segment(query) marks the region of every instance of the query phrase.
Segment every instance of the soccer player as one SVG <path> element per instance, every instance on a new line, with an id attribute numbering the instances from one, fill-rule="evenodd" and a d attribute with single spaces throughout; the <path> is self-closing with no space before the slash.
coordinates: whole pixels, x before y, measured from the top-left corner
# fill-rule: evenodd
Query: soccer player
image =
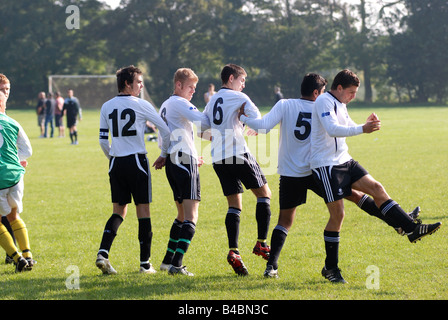
<path id="1" fill-rule="evenodd" d="M 144 136 L 147 121 L 153 123 L 158 129 L 162 137 L 161 154 L 153 165 L 158 169 L 164 167 L 170 138 L 170 131 L 153 106 L 148 102 L 138 97 L 143 87 L 143 78 L 141 70 L 133 66 L 129 66 L 118 70 L 116 74 L 119 94 L 102 105 L 100 117 L 100 129 L 99 142 L 104 153 L 110 161 L 109 172 L 113 209 L 113 213 L 106 224 L 95 264 L 104 274 L 116 274 L 117 272 L 111 265 L 109 259 L 109 252 L 119 227 L 126 217 L 128 204 L 132 197 L 136 206 L 138 222 L 138 237 L 140 245 L 140 273 L 152 273 L 156 271 L 149 262 L 152 236 L 152 230 L 149 204 L 152 200 L 151 185 L 151 179 Z M 109 131 L 111 135 L 111 145 L 109 145 Z"/>
<path id="2" fill-rule="evenodd" d="M 311 118 L 314 102 L 318 96 L 324 93 L 327 82 L 322 76 L 311 72 L 303 78 L 301 85 L 301 99 L 282 99 L 274 105 L 270 112 L 260 119 L 249 118 L 242 114 L 239 119 L 260 133 L 267 133 L 280 123 L 280 130 L 278 164 L 278 172 L 280 176 L 279 195 L 280 212 L 277 226 L 274 228 L 271 239 L 271 252 L 264 275 L 266 277 L 278 277 L 278 260 L 279 256 L 295 217 L 296 207 L 306 203 L 307 195 L 307 190 L 311 190 L 322 198 L 322 194 L 312 175 L 311 169 L 309 164 L 310 148 Z M 375 205 L 373 199 L 353 189 L 351 195 L 346 198 L 352 201 L 369 214 L 385 220 L 384 217 Z"/>
<path id="3" fill-rule="evenodd" d="M 68 92 L 68 96 L 65 100 L 62 112 L 66 117 L 67 127 L 69 130 L 71 142 L 72 145 L 77 145 L 78 143 L 77 118 L 81 119 L 82 117 L 81 107 L 78 99 L 74 96 L 74 92 L 70 89 Z"/>
<path id="4" fill-rule="evenodd" d="M 208 118 L 190 102 L 196 89 L 198 78 L 194 71 L 188 68 L 179 68 L 174 75 L 174 93 L 162 105 L 159 113 L 167 124 L 172 134 L 165 167 L 166 175 L 174 195 L 174 199 L 178 212 L 170 230 L 170 237 L 166 254 L 161 265 L 160 270 L 167 270 L 170 275 L 179 274 L 193 276 L 182 264 L 183 258 L 193 238 L 198 218 L 199 203 L 201 199 L 200 188 L 200 180 L 198 167 L 202 164 L 202 159 L 198 157 L 193 138 L 194 138 L 193 123 L 201 129 L 202 125 L 209 126 Z"/>
<path id="5" fill-rule="evenodd" d="M 12 257 L 16 266 L 16 272 L 31 270 L 35 263 L 31 254 L 27 227 L 20 215 L 23 209 L 23 200 L 24 183 L 23 178 L 27 164 L 26 159 L 32 155 L 32 148 L 29 140 L 25 132 L 19 123 L 5 114 L 6 110 L 6 105 L 10 92 L 10 80 L 4 75 L 0 73 L 0 214 L 7 217 L 22 254 L 20 254 L 11 235 L 3 224 L 0 222 L 0 244 L 6 252 L 8 256 Z"/>
<path id="6" fill-rule="evenodd" d="M 244 88 L 247 74 L 242 67 L 232 64 L 228 64 L 221 71 L 222 88 L 211 98 L 204 111 L 210 121 L 212 138 L 211 147 L 213 167 L 220 181 L 221 186 L 228 203 L 228 209 L 225 221 L 229 244 L 228 261 L 238 275 L 247 275 L 248 271 L 243 262 L 239 252 L 238 243 L 240 216 L 242 209 L 242 203 L 243 183 L 246 188 L 251 190 L 257 199 L 256 212 L 256 219 L 258 227 L 258 239 L 252 252 L 268 260 L 270 248 L 266 243 L 271 214 L 270 207 L 270 201 L 271 193 L 265 177 L 261 170 L 259 165 L 248 149 L 244 136 L 244 128 L 238 117 L 239 110 L 244 103 L 246 113 L 249 117 L 261 117 L 258 109 L 248 96 L 241 92 Z"/>
<path id="7" fill-rule="evenodd" d="M 434 224 L 426 224 L 416 223 L 387 193 L 383 186 L 377 181 L 357 162 L 349 155 L 345 138 L 365 133 L 370 133 L 380 130 L 381 123 L 376 114 L 372 113 L 363 125 L 357 125 L 349 116 L 346 105 L 355 98 L 360 84 L 359 78 L 351 71 L 346 69 L 338 73 L 334 79 L 330 91 L 319 96 L 316 100 L 312 115 L 310 164 L 313 171 L 313 175 L 320 187 L 329 211 L 330 217 L 324 231 L 324 237 L 326 252 L 325 265 L 322 270 L 322 275 L 331 282 L 345 283 L 338 266 L 338 253 L 341 227 L 345 213 L 344 209 L 343 198 L 351 194 L 351 190 L 355 189 L 372 196 L 377 207 L 381 210 L 382 214 L 404 230 L 411 242 L 415 242 L 425 236 L 434 233 L 441 225 L 440 221 Z"/>

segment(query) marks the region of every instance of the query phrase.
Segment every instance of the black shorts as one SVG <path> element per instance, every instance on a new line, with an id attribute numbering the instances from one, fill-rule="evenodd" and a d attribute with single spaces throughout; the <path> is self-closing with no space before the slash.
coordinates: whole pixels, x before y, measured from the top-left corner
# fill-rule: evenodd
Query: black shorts
<path id="1" fill-rule="evenodd" d="M 259 188 L 268 183 L 259 165 L 254 157 L 249 153 L 245 153 L 243 159 L 241 158 L 234 157 L 226 159 L 220 162 L 213 163 L 213 167 L 220 181 L 224 195 L 227 196 L 244 192 L 242 185 L 243 184 L 246 189 L 254 189 Z"/>
<path id="2" fill-rule="evenodd" d="M 280 209 L 287 209 L 294 208 L 302 204 L 306 204 L 307 195 L 307 191 L 311 190 L 319 196 L 322 197 L 322 193 L 318 185 L 312 175 L 304 177 L 296 177 L 280 176 L 279 193 L 279 199 Z"/>
<path id="3" fill-rule="evenodd" d="M 111 157 L 110 162 L 109 173 L 111 190 L 112 202 L 121 205 L 131 203 L 133 197 L 135 205 L 150 203 L 152 200 L 151 177 L 147 158 L 145 154 L 134 154 L 123 157 Z"/>
<path id="4" fill-rule="evenodd" d="M 176 154 L 169 155 L 166 159 L 165 169 L 167 178 L 173 192 L 174 200 L 180 203 L 185 199 L 201 201 L 200 186 L 200 180 L 197 160 L 186 153 L 179 152 Z"/>
<path id="5" fill-rule="evenodd" d="M 360 179 L 369 173 L 358 163 L 352 159 L 351 160 L 341 165 L 333 166 L 329 166 L 313 169 L 313 176 L 321 189 L 325 203 L 328 203 L 340 200 L 352 194 L 352 184 Z"/>

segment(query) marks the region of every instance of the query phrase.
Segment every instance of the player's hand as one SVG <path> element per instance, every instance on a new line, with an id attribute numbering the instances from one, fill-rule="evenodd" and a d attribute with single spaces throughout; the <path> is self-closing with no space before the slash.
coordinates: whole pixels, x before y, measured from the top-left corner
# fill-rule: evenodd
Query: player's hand
<path id="1" fill-rule="evenodd" d="M 201 167 L 204 163 L 203 156 L 199 156 L 198 159 L 198 167 Z"/>
<path id="2" fill-rule="evenodd" d="M 377 120 L 370 120 L 365 123 L 363 127 L 363 133 L 371 133 L 380 130 L 381 126 L 381 121 Z"/>
<path id="3" fill-rule="evenodd" d="M 159 156 L 154 163 L 153 166 L 156 170 L 161 169 L 165 166 L 166 160 L 166 158 L 161 156 Z"/>
<path id="4" fill-rule="evenodd" d="M 22 160 L 24 161 L 20 161 L 20 163 L 22 166 L 22 167 L 26 168 L 28 164 L 27 160 Z"/>
<path id="5" fill-rule="evenodd" d="M 249 128 L 246 133 L 247 136 L 257 136 L 258 134 L 259 133 L 255 130 Z"/>
<path id="6" fill-rule="evenodd" d="M 367 119 L 367 121 L 377 121 L 379 120 L 378 116 L 374 113 L 372 113 Z"/>

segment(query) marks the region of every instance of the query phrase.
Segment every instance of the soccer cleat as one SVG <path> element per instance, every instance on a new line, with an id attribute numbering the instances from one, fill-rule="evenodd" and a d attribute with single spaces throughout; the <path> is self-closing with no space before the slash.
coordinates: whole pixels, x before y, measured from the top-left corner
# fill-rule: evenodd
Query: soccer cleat
<path id="1" fill-rule="evenodd" d="M 266 270 L 264 272 L 264 277 L 267 278 L 278 278 L 278 269 L 274 269 L 273 265 L 267 264 Z"/>
<path id="2" fill-rule="evenodd" d="M 346 281 L 345 281 L 341 274 L 341 271 L 338 267 L 328 270 L 324 267 L 321 272 L 322 276 L 329 280 L 330 282 L 335 283 L 339 283 L 344 284 L 348 282 Z"/>
<path id="3" fill-rule="evenodd" d="M 419 218 L 418 220 L 419 214 L 421 211 L 421 209 L 418 205 L 413 211 L 408 214 L 412 220 L 416 223 L 420 223 L 422 222 Z M 405 231 L 400 227 L 394 229 L 397 231 L 398 235 L 399 234 L 403 236 L 406 235 Z"/>
<path id="4" fill-rule="evenodd" d="M 173 275 L 181 275 L 190 276 L 194 276 L 194 274 L 190 272 L 186 269 L 186 266 L 176 267 L 172 265 L 171 265 L 168 271 L 168 274 Z"/>
<path id="5" fill-rule="evenodd" d="M 241 256 L 232 250 L 230 250 L 228 255 L 227 258 L 228 263 L 229 263 L 237 274 L 242 276 L 246 276 L 248 275 L 248 271 L 243 262 Z"/>
<path id="6" fill-rule="evenodd" d="M 411 243 L 415 243 L 419 240 L 420 240 L 425 236 L 430 235 L 437 231 L 441 226 L 442 222 L 438 222 L 434 224 L 423 224 L 419 223 L 416 227 L 412 233 L 408 234 L 408 238 Z"/>
<path id="7" fill-rule="evenodd" d="M 5 260 L 5 264 L 12 264 L 14 263 L 14 259 L 7 255 L 6 254 Z"/>
<path id="8" fill-rule="evenodd" d="M 160 268 L 161 271 L 168 271 L 171 265 L 170 264 L 166 264 L 162 262 Z"/>
<path id="9" fill-rule="evenodd" d="M 96 261 L 96 265 L 103 273 L 104 274 L 117 274 L 117 272 L 111 265 L 109 259 L 104 258 L 101 254 L 98 254 Z"/>
<path id="10" fill-rule="evenodd" d="M 15 267 L 15 272 L 20 272 L 27 271 L 28 263 L 26 259 L 22 257 L 19 257 L 19 258 L 16 264 L 15 263 L 16 269 Z"/>
<path id="11" fill-rule="evenodd" d="M 26 268 L 27 271 L 31 271 L 33 267 L 33 266 L 37 264 L 37 260 L 36 262 L 33 258 L 26 257 L 28 258 L 25 258 L 28 264 L 28 266 Z"/>
<path id="12" fill-rule="evenodd" d="M 151 263 L 147 263 L 149 264 L 141 265 L 140 264 L 140 268 L 139 272 L 141 273 L 150 274 L 155 274 L 157 272 L 154 268 Z"/>
<path id="13" fill-rule="evenodd" d="M 254 254 L 262 257 L 266 260 L 269 260 L 270 252 L 270 246 L 262 246 L 261 242 L 257 241 L 257 242 L 254 248 L 253 247 L 253 252 Z"/>

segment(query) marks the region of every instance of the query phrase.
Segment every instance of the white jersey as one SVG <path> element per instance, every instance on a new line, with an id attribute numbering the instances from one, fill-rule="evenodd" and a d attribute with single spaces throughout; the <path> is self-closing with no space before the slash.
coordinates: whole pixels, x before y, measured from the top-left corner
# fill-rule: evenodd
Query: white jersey
<path id="1" fill-rule="evenodd" d="M 270 130 L 280 123 L 280 132 L 278 158 L 278 174 L 290 177 L 304 177 L 312 174 L 309 163 L 310 151 L 311 116 L 314 102 L 302 99 L 282 99 L 276 103 L 274 107 L 261 119 L 252 119 L 242 115 L 239 119 L 255 130 L 263 129 Z"/>
<path id="2" fill-rule="evenodd" d="M 161 156 L 166 157 L 169 144 L 170 132 L 168 127 L 152 105 L 145 100 L 129 95 L 119 95 L 104 103 L 101 109 L 100 118 L 100 144 L 103 151 L 108 158 L 112 157 L 122 157 L 134 154 L 147 154 L 144 135 L 147 121 L 151 122 L 159 129 L 159 133 L 162 137 L 163 141 Z M 111 134 L 111 145 L 109 145 L 109 131 Z"/>
<path id="3" fill-rule="evenodd" d="M 202 127 L 209 127 L 209 123 L 208 118 L 186 99 L 177 95 L 173 95 L 162 104 L 159 113 L 161 117 L 167 124 L 171 132 L 171 138 L 170 145 L 167 153 L 172 154 L 180 151 L 198 159 L 197 151 L 194 142 L 194 136 L 193 123 L 197 126 L 199 133 Z"/>
<path id="4" fill-rule="evenodd" d="M 312 117 L 311 144 L 311 151 L 310 164 L 312 169 L 325 166 L 340 165 L 352 159 L 348 152 L 348 146 L 346 143 L 346 137 L 358 135 L 363 133 L 363 125 L 358 125 L 348 116 L 346 105 L 337 100 L 331 93 L 327 92 L 317 98 L 314 106 Z"/>
<path id="5" fill-rule="evenodd" d="M 246 103 L 245 108 L 245 114 L 251 118 L 257 118 L 261 117 L 259 110 L 247 95 L 241 92 L 225 88 L 221 88 L 217 93 L 213 95 L 211 99 L 205 107 L 204 114 L 209 118 L 211 129 L 212 141 L 211 145 L 212 161 L 214 163 L 221 160 L 235 156 L 243 159 L 243 154 L 249 152 L 244 135 L 244 127 L 238 118 L 238 113 L 243 103 Z"/>

